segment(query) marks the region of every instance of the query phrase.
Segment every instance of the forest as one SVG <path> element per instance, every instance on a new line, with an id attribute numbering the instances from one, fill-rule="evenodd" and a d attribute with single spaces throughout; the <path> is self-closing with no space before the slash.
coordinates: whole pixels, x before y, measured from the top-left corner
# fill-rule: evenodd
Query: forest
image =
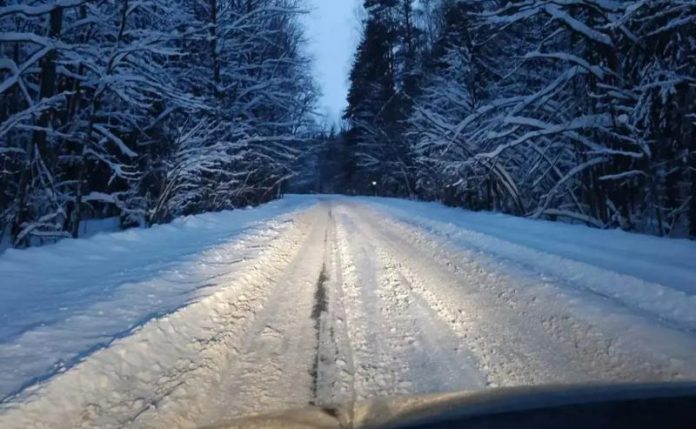
<path id="1" fill-rule="evenodd" d="M 302 49 L 304 30 L 298 18 L 303 11 L 299 0 L 58 0 L 42 1 L 0 1 L 0 232 L 4 241 L 18 247 L 79 235 L 81 221 L 117 216 L 122 228 L 166 222 L 178 216 L 255 204 L 275 198 L 298 153 L 297 142 L 307 138 L 316 91 L 308 70 L 309 59 Z"/>
<path id="2" fill-rule="evenodd" d="M 614 228 L 677 237 L 696 236 L 696 3 L 692 0 L 524 0 L 486 1 L 458 0 L 365 0 L 364 32 L 350 76 L 351 86 L 344 133 L 331 138 L 321 157 L 341 165 L 336 191 L 434 200 L 474 210 L 492 210 L 523 216 L 580 223 L 601 228 Z"/>
<path id="3" fill-rule="evenodd" d="M 696 2 L 689 0 L 364 0 L 362 35 L 350 73 L 348 104 L 339 131 L 320 134 L 316 105 L 318 95 L 301 19 L 307 5 L 301 0 L 0 0 L 0 241 L 18 248 L 80 235 L 81 225 L 92 219 L 117 218 L 121 228 L 166 223 L 179 216 L 254 205 L 274 199 L 286 191 L 374 195 L 444 202 L 448 205 L 674 237 L 696 237 Z"/>

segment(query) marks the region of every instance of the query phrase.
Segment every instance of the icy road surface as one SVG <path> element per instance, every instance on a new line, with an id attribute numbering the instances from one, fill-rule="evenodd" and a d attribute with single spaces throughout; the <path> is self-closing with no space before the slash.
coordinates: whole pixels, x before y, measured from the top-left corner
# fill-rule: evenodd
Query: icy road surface
<path id="1" fill-rule="evenodd" d="M 0 256 L 0 428 L 48 427 L 198 427 L 239 416 L 303 406 L 309 403 L 328 404 L 385 395 L 477 389 L 493 386 L 610 381 L 696 380 L 696 243 L 445 208 L 439 205 L 386 199 L 294 196 L 258 208 L 197 216 L 147 230 L 132 230 L 23 251 L 9 250 Z"/>

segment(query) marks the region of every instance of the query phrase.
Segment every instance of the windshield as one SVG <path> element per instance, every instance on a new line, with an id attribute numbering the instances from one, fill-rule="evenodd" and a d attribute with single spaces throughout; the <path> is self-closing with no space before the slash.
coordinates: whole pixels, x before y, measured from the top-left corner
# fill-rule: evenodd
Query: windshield
<path id="1" fill-rule="evenodd" d="M 325 408 L 418 395 L 492 391 L 497 388 L 696 381 L 696 7 L 685 1 L 249 0 L 12 0 L 0 2 L 0 427 L 201 427 L 235 419 L 310 406 Z"/>

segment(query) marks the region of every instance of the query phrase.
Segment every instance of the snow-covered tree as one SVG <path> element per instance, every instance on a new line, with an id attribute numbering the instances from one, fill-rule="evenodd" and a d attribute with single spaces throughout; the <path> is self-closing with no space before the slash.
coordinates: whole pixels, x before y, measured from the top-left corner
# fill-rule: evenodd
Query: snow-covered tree
<path id="1" fill-rule="evenodd" d="M 302 50 L 303 36 L 298 17 L 303 11 L 300 0 L 173 0 L 107 0 L 98 2 L 83 0 L 3 1 L 0 11 L 0 154 L 2 194 L 0 198 L 0 228 L 17 245 L 25 245 L 41 237 L 77 236 L 83 218 L 120 215 L 123 226 L 164 221 L 178 215 L 257 203 L 274 197 L 282 181 L 294 173 L 288 169 L 297 153 L 293 146 L 307 135 L 315 92 L 308 70 L 308 60 Z"/>
<path id="2" fill-rule="evenodd" d="M 445 0 L 440 3 L 439 33 L 426 60 L 433 63 L 409 121 L 413 152 L 418 161 L 419 193 L 429 198 L 438 198 L 473 208 L 497 209 L 519 214 L 577 221 L 601 227 L 615 226 L 662 234 L 694 233 L 694 116 L 696 4 L 686 1 L 628 1 L 622 2 L 529 0 L 505 2 L 489 1 Z"/>

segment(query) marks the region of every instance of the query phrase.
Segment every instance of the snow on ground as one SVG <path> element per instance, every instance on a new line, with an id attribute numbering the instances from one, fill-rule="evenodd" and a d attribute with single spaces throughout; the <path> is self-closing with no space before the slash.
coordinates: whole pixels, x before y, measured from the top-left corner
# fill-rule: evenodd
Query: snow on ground
<path id="1" fill-rule="evenodd" d="M 564 223 L 516 217 L 503 214 L 486 212 L 475 212 L 446 207 L 437 203 L 428 203 L 394 199 L 383 199 L 363 198 L 358 201 L 377 207 L 382 207 L 392 215 L 403 221 L 426 228 L 441 235 L 459 235 L 458 240 L 475 236 L 500 239 L 497 252 L 503 257 L 503 247 L 508 244 L 515 244 L 539 251 L 636 277 L 648 281 L 658 283 L 696 295 L 696 282 L 694 278 L 694 270 L 696 263 L 696 242 L 684 239 L 669 239 L 617 230 L 603 230 Z"/>
<path id="2" fill-rule="evenodd" d="M 655 317 L 684 329 L 696 332 L 696 242 L 683 239 L 668 239 L 628 233 L 620 230 L 607 231 L 562 223 L 526 219 L 499 214 L 467 212 L 439 205 L 390 199 L 377 202 L 367 199 L 365 203 L 385 209 L 392 216 L 444 238 L 460 247 L 476 250 L 498 259 L 526 268 L 544 276 L 554 277 L 571 286 L 615 300 L 619 303 L 638 308 Z"/>
<path id="3" fill-rule="evenodd" d="M 92 237 L 98 234 L 118 231 L 120 228 L 120 221 L 118 217 L 110 217 L 99 219 L 87 219 L 80 222 L 79 237 L 80 239 Z M 37 247 L 48 244 L 53 244 L 63 239 L 63 237 L 45 237 L 41 238 L 37 237 L 30 237 L 31 246 Z M 12 247 L 11 235 L 6 231 L 0 235 L 0 254 Z"/>
<path id="4" fill-rule="evenodd" d="M 435 204 L 372 198 L 292 196 L 259 208 L 196 216 L 155 228 L 102 235 L 24 251 L 10 250 L 0 256 L 0 406 L 0 427 L 197 427 L 236 417 L 306 405 L 352 401 L 384 395 L 478 389 L 486 386 L 598 381 L 696 380 L 696 242 L 672 240 L 448 208 Z"/>
<path id="5" fill-rule="evenodd" d="M 127 336 L 149 320 L 162 316 L 214 292 L 221 283 L 220 277 L 233 274 L 235 264 L 253 256 L 263 245 L 279 235 L 292 217 L 293 212 L 312 203 L 295 199 L 276 202 L 257 209 L 208 214 L 180 219 L 171 224 L 100 235 L 84 240 L 64 240 L 54 245 L 24 250 L 8 249 L 0 258 L 0 399 L 16 393 L 23 388 L 69 368 L 91 353 L 110 344 L 115 339 Z"/>

